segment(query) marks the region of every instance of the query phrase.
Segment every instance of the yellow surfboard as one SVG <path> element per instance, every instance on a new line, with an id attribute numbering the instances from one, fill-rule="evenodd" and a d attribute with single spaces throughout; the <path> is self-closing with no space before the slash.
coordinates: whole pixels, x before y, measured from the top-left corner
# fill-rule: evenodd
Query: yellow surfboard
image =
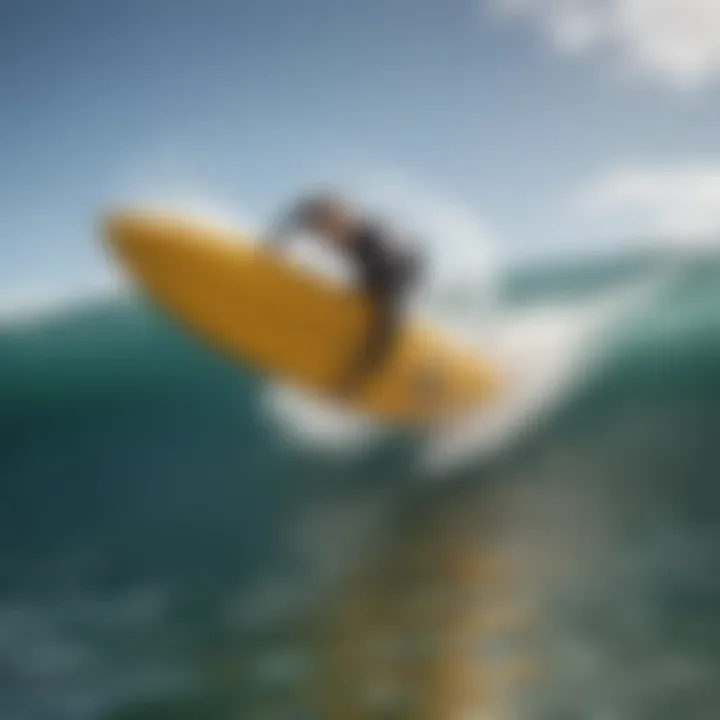
<path id="1" fill-rule="evenodd" d="M 139 213 L 120 213 L 110 217 L 105 227 L 110 245 L 129 273 L 151 298 L 187 327 L 230 355 L 264 372 L 320 394 L 330 394 L 361 348 L 369 315 L 367 301 L 354 292 L 281 256 L 275 255 L 241 235 L 177 217 Z M 416 326 L 406 330 L 382 369 L 373 375 L 353 397 L 342 401 L 353 408 L 405 425 L 444 419 L 482 406 L 496 394 L 499 386 L 497 368 L 438 333 Z"/>

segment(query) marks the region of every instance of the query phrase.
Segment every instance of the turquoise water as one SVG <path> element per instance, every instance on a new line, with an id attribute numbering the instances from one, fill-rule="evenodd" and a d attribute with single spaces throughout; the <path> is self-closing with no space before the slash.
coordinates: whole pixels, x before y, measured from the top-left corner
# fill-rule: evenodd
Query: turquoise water
<path id="1" fill-rule="evenodd" d="M 455 717 L 461 707 L 505 718 L 513 707 L 521 718 L 715 718 L 720 710 L 720 310 L 720 264 L 691 260 L 655 302 L 614 329 L 599 368 L 504 454 L 472 459 L 430 480 L 416 462 L 422 440 L 398 437 L 349 458 L 288 444 L 262 410 L 262 384 L 249 369 L 235 368 L 196 343 L 140 301 L 114 300 L 5 326 L 0 333 L 0 556 L 0 718 L 324 718 Z M 636 258 L 527 269 L 514 275 L 505 292 L 513 307 L 559 300 L 567 304 L 652 270 L 652 259 Z M 503 608 L 524 607 L 514 631 L 476 628 L 490 596 Z M 533 666 L 536 671 L 510 681 L 512 664 Z M 436 610 L 415 610 L 420 600 L 440 597 Z M 372 637 L 389 670 L 362 644 Z M 471 678 L 461 687 L 454 683 L 460 668 Z"/>

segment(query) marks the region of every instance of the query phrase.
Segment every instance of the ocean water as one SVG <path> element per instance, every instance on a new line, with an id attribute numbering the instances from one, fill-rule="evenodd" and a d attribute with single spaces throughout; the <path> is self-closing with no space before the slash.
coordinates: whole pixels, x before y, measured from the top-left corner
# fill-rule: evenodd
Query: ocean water
<path id="1" fill-rule="evenodd" d="M 383 436 L 350 451 L 328 434 L 326 443 L 288 436 L 289 425 L 310 422 L 312 407 L 290 412 L 275 405 L 261 378 L 214 355 L 141 300 L 111 299 L 21 320 L 5 320 L 0 327 L 0 714 L 2 720 L 87 720 L 365 718 L 649 720 L 718 718 L 720 705 L 720 263 L 711 257 L 685 258 L 668 276 L 661 258 L 639 255 L 527 268 L 509 276 L 492 340 L 515 351 L 517 378 L 535 378 L 506 408 L 481 413 L 473 424 L 428 437 Z M 455 307 L 446 311 L 471 317 L 473 308 Z M 663 275 L 650 292 L 634 290 Z M 479 344 L 489 337 L 479 322 Z"/>

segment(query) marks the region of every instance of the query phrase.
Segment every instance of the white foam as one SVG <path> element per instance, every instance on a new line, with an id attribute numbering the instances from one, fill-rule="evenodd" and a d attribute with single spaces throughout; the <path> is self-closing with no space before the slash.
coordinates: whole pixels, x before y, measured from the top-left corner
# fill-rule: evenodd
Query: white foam
<path id="1" fill-rule="evenodd" d="M 668 284 L 675 273 L 664 273 L 645 282 L 614 290 L 590 300 L 548 304 L 515 311 L 507 310 L 497 315 L 492 326 L 481 330 L 482 352 L 494 358 L 499 367 L 506 368 L 505 381 L 508 387 L 494 407 L 480 409 L 476 416 L 452 427 L 445 428 L 432 437 L 423 464 L 431 472 L 442 472 L 474 458 L 500 452 L 519 440 L 551 411 L 562 403 L 603 357 L 610 331 L 631 314 L 640 310 Z"/>
<path id="2" fill-rule="evenodd" d="M 283 434 L 284 438 L 295 446 L 301 447 L 305 446 L 324 453 L 342 457 L 355 456 L 364 451 L 384 436 L 388 430 L 383 424 L 371 418 L 347 410 L 327 400 L 323 400 L 292 387 L 278 384 L 270 384 L 262 398 L 262 406 L 266 415 Z"/>

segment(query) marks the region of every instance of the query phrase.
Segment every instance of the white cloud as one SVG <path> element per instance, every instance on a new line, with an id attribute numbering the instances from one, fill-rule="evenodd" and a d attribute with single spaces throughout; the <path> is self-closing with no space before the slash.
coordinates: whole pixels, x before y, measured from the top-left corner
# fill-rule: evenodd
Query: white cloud
<path id="1" fill-rule="evenodd" d="M 701 241 L 710 242 L 720 236 L 720 164 L 655 167 L 627 166 L 611 171 L 592 182 L 580 193 L 577 204 L 580 210 L 604 220 L 625 232 L 670 236 L 683 239 L 688 243 Z"/>
<path id="2" fill-rule="evenodd" d="M 716 0 L 490 0 L 491 6 L 507 19 L 528 20 L 560 51 L 575 54 L 603 51 L 619 59 L 626 70 L 641 76 L 654 78 L 679 88 L 697 88 L 720 78 L 720 2 Z"/>

